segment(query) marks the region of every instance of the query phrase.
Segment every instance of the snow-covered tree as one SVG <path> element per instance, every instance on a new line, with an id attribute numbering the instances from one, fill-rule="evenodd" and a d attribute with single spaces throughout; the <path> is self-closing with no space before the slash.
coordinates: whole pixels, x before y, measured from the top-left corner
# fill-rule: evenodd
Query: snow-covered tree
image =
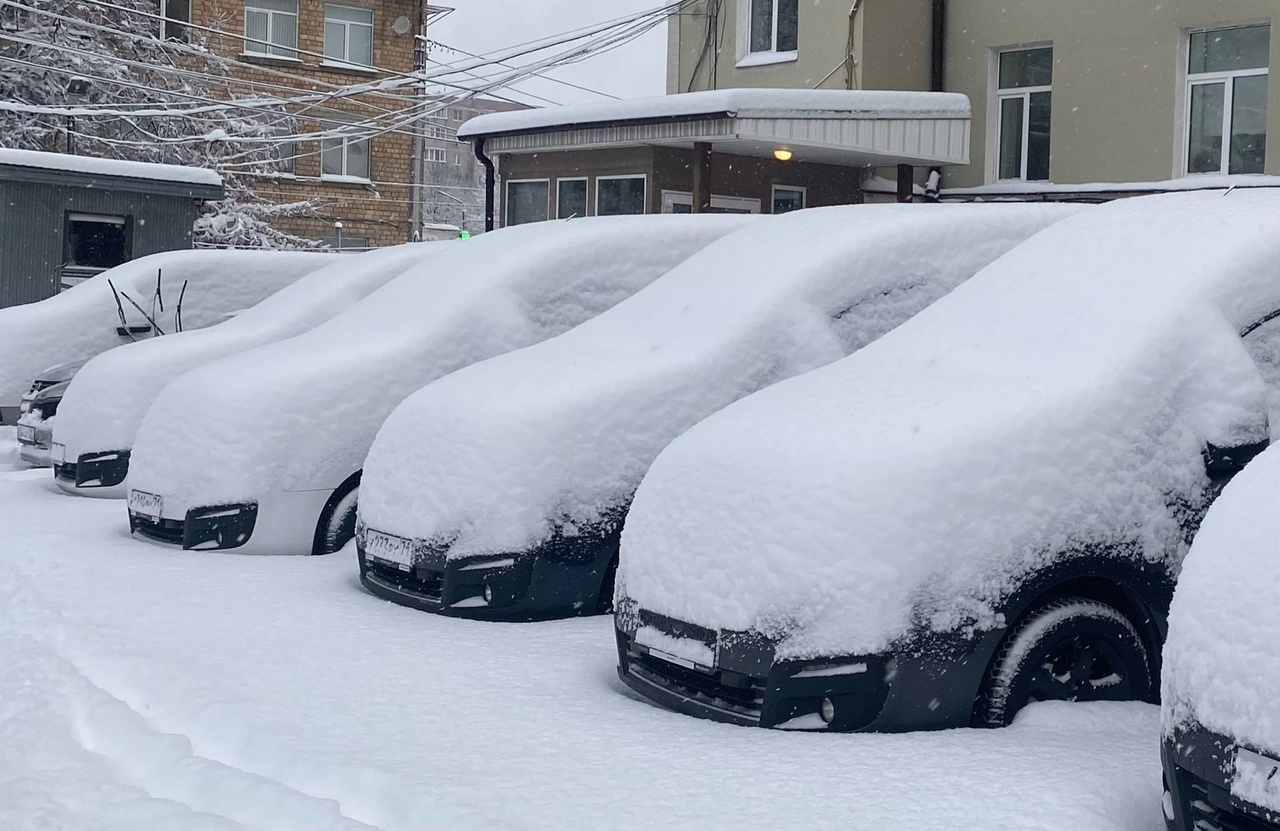
<path id="1" fill-rule="evenodd" d="M 255 198 L 249 173 L 278 170 L 291 145 L 275 139 L 296 132 L 285 103 L 250 91 L 229 76 L 226 61 L 208 48 L 207 38 L 198 31 L 158 18 L 156 0 L 15 0 L 0 7 L 0 143 L 10 147 L 219 169 L 227 186 L 227 199 L 206 205 L 195 229 L 196 243 L 274 248 L 310 246 L 316 244 L 272 228 L 271 219 L 314 213 L 309 202 L 278 205 Z"/>

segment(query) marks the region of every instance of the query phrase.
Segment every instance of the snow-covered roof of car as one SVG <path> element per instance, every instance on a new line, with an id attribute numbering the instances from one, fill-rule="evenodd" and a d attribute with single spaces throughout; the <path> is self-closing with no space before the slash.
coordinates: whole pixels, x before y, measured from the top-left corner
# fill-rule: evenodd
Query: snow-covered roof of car
<path id="1" fill-rule="evenodd" d="M 547 539 L 553 522 L 591 524 L 626 503 L 655 455 L 673 438 L 708 414 L 761 387 L 847 355 L 892 329 L 1036 231 L 1079 210 L 1075 205 L 863 205 L 806 210 L 771 219 L 766 230 L 755 224 L 713 243 L 628 300 L 558 338 L 468 367 L 416 392 L 388 417 L 367 457 L 361 493 L 361 517 L 373 528 L 409 537 L 452 539 L 451 555 L 520 550 Z"/>
<path id="2" fill-rule="evenodd" d="M 1224 447 L 1265 438 L 1268 389 L 1240 338 L 1240 330 L 1280 307 L 1280 193 L 1256 190 L 1147 196 L 1094 207 L 1045 229 L 899 328 L 852 356 L 745 398 L 698 424 L 663 450 L 639 488 L 624 530 L 618 593 L 653 611 L 713 628 L 756 629 L 785 638 L 778 655 L 846 654 L 885 648 L 915 627 L 942 630 L 998 627 L 997 607 L 1022 577 L 1065 549 L 1121 540 L 1175 570 L 1183 533 L 1170 502 L 1195 497 L 1206 482 L 1201 453 L 1207 441 Z"/>
<path id="3" fill-rule="evenodd" d="M 119 311 L 111 287 L 135 299 L 149 314 L 159 272 L 166 311 L 160 325 L 167 332 L 173 332 L 174 309 L 185 280 L 190 282 L 182 307 L 183 328 L 194 329 L 219 323 L 227 312 L 250 306 L 304 275 L 332 262 L 328 254 L 293 252 L 216 250 L 186 250 L 144 256 L 103 272 L 59 294 L 39 302 L 0 309 L 0 400 L 26 392 L 36 375 L 54 363 L 84 361 L 108 349 L 131 341 L 118 333 Z M 119 305 L 130 325 L 146 325 L 145 317 L 122 296 Z"/>
<path id="4" fill-rule="evenodd" d="M 745 217 L 652 215 L 593 218 L 515 226 L 451 245 L 449 250 L 406 272 L 343 313 L 297 337 L 207 364 L 177 379 L 159 395 L 139 428 L 130 470 L 131 486 L 165 496 L 166 504 L 204 505 L 253 497 L 277 487 L 296 489 L 334 487 L 362 465 L 370 443 L 388 413 L 412 391 L 457 368 L 561 333 L 626 298 L 705 245 L 748 222 L 769 220 Z"/>
<path id="5" fill-rule="evenodd" d="M 485 114 L 471 119 L 459 127 L 457 136 L 461 139 L 515 132 L 632 121 L 691 118 L 699 116 L 725 116 L 743 118 L 850 118 L 869 119 L 892 118 L 969 118 L 970 108 L 967 96 L 957 93 L 845 90 L 729 89 L 676 94 L 644 98 L 550 107 Z"/>
<path id="6" fill-rule="evenodd" d="M 1280 748 L 1280 587 L 1280 445 L 1274 445 L 1253 460 L 1230 482 L 1207 514 L 1183 567 L 1170 612 L 1168 638 L 1163 650 L 1162 689 L 1164 731 L 1168 736 L 1179 728 L 1199 725 L 1275 755 Z"/>
<path id="7" fill-rule="evenodd" d="M 221 187 L 223 183 L 222 178 L 215 170 L 177 165 L 142 162 L 8 148 L 0 148 L 0 166 L 4 165 L 106 176 Z"/>

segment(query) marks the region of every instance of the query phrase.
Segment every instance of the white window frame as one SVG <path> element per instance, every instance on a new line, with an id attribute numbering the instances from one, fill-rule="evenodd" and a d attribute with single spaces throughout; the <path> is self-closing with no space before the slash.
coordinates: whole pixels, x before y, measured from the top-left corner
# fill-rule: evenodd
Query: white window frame
<path id="1" fill-rule="evenodd" d="M 776 200 L 776 195 L 779 190 L 791 191 L 800 193 L 802 198 L 802 202 L 799 209 L 802 210 L 808 207 L 807 187 L 784 184 L 775 184 L 771 186 L 770 199 L 770 212 L 772 215 L 773 209 L 773 205 Z"/>
<path id="2" fill-rule="evenodd" d="M 555 197 L 555 219 L 567 219 L 568 217 L 559 217 L 560 192 L 561 184 L 568 182 L 582 182 L 587 183 L 587 187 L 584 193 L 584 201 L 583 212 L 579 217 L 586 216 L 590 216 L 592 212 L 590 201 L 591 192 L 590 188 L 589 177 L 563 177 L 557 179 Z"/>
<path id="3" fill-rule="evenodd" d="M 994 137 L 994 142 L 988 142 L 995 150 L 990 155 L 989 182 L 1027 182 L 1029 140 L 1030 132 L 1031 94 L 1052 93 L 1052 84 L 1031 87 L 999 88 L 999 74 L 1000 58 L 1003 54 L 1054 48 L 1051 42 L 1002 47 L 993 50 L 989 76 L 990 102 L 988 124 L 988 135 Z M 1019 176 L 1011 179 L 1000 177 L 1000 163 L 1002 144 L 1002 134 L 1000 123 L 1003 100 L 1023 98 L 1021 137 L 1021 167 Z M 1052 181 L 1048 179 L 1034 181 Z"/>
<path id="4" fill-rule="evenodd" d="M 372 154 L 371 138 L 357 138 L 342 136 L 337 136 L 321 140 L 321 181 L 369 184 L 371 181 L 373 163 Z M 359 143 L 366 143 L 366 156 L 368 167 L 367 176 L 352 175 L 347 172 L 349 168 L 348 156 L 350 145 Z M 324 174 L 324 168 L 325 142 L 340 142 L 339 148 L 341 153 L 342 169 L 342 174 Z M 340 129 L 342 125 L 335 124 L 329 126 L 326 130 L 333 130 Z"/>
<path id="5" fill-rule="evenodd" d="M 443 148 L 431 147 L 424 147 L 424 162 L 431 164 L 446 164 L 448 154 Z"/>
<path id="6" fill-rule="evenodd" d="M 601 182 L 608 181 L 630 180 L 639 179 L 644 180 L 643 207 L 642 214 L 648 214 L 648 174 L 619 174 L 615 175 L 598 176 L 595 178 L 594 191 L 595 202 L 591 209 L 592 215 L 599 216 L 600 192 Z"/>
<path id="7" fill-rule="evenodd" d="M 299 20 L 298 3 L 294 0 L 294 11 L 289 12 L 252 7 L 246 2 L 243 7 L 244 15 L 244 54 L 248 56 L 269 58 L 274 60 L 299 61 L 298 52 Z M 287 16 L 294 18 L 294 43 L 291 47 L 276 43 L 272 38 L 276 25 L 276 18 Z M 251 13 L 267 15 L 267 33 L 266 40 L 261 42 L 249 37 L 249 17 Z M 279 49 L 289 54 L 280 54 L 273 51 Z"/>
<path id="8" fill-rule="evenodd" d="M 711 208 L 718 208 L 728 211 L 743 211 L 752 214 L 761 214 L 761 199 L 716 195 L 711 196 Z M 686 205 L 692 207 L 692 193 L 685 191 L 664 190 L 662 192 L 662 199 L 661 212 L 665 214 L 674 213 L 674 205 Z"/>
<path id="9" fill-rule="evenodd" d="M 743 68 L 798 61 L 798 50 L 777 51 L 778 25 L 778 5 L 785 0 L 773 0 L 773 30 L 771 40 L 772 49 L 765 51 L 751 51 L 751 20 L 752 0 L 738 0 L 737 29 L 737 55 L 736 68 Z M 799 14 L 799 0 L 797 0 L 797 18 Z"/>
<path id="10" fill-rule="evenodd" d="M 159 0 L 160 32 L 160 40 L 177 40 L 183 42 L 188 41 L 191 22 L 191 4 L 192 0 L 188 0 L 186 7 L 187 19 L 172 17 L 169 12 L 169 6 L 170 0 Z M 174 38 L 169 36 L 168 31 L 171 24 L 182 28 L 182 37 Z"/>
<path id="11" fill-rule="evenodd" d="M 1180 59 L 1180 72 L 1185 80 L 1182 89 L 1183 98 L 1179 109 L 1182 123 L 1180 160 L 1176 168 L 1179 176 L 1210 176 L 1227 175 L 1230 165 L 1230 141 L 1235 79 L 1254 76 L 1269 76 L 1270 66 L 1255 69 L 1192 73 L 1189 68 L 1191 35 L 1196 34 L 1274 24 L 1266 20 L 1184 30 Z M 1193 173 L 1189 169 L 1189 157 L 1192 121 L 1191 117 L 1192 93 L 1194 86 L 1224 84 L 1222 145 L 1218 170 Z M 1270 97 L 1270 78 L 1267 85 Z"/>
<path id="12" fill-rule="evenodd" d="M 345 68 L 369 69 L 373 67 L 374 35 L 374 10 L 369 8 L 341 3 L 326 3 L 324 20 L 325 52 L 327 53 L 327 32 L 330 24 L 343 26 L 343 58 L 330 58 L 327 54 L 321 64 L 334 65 Z M 369 28 L 369 54 L 367 63 L 350 59 L 351 28 L 356 26 Z M 367 14 L 369 19 L 368 24 L 329 17 L 329 9 L 336 7 Z"/>
<path id="13" fill-rule="evenodd" d="M 504 182 L 503 194 L 504 202 L 502 207 L 503 227 L 509 227 L 509 214 L 511 202 L 510 197 L 510 185 L 515 184 L 540 183 L 547 183 L 548 201 L 546 214 L 548 221 L 554 215 L 550 202 L 552 190 L 549 178 L 529 178 L 527 179 L 509 179 Z M 525 225 L 534 223 L 521 223 Z"/>

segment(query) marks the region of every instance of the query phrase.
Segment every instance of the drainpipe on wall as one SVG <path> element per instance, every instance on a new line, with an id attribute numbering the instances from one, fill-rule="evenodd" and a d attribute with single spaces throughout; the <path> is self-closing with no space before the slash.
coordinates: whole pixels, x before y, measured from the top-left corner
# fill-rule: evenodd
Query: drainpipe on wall
<path id="1" fill-rule="evenodd" d="M 946 92 L 945 60 L 946 56 L 945 44 L 947 5 L 946 0 L 932 0 L 931 27 L 931 55 L 930 80 L 931 92 Z M 930 169 L 925 195 L 926 201 L 938 202 L 938 190 L 942 173 L 941 167 L 935 166 Z"/>
<path id="2" fill-rule="evenodd" d="M 481 137 L 476 139 L 475 146 L 475 154 L 477 158 L 485 168 L 485 232 L 494 230 L 495 208 L 494 204 L 495 198 L 495 168 L 492 160 L 486 154 L 484 148 L 486 139 Z"/>

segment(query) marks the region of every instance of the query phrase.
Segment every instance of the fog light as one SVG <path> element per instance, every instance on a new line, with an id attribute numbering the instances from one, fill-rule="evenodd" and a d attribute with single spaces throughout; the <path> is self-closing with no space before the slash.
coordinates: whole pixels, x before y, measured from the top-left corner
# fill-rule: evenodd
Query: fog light
<path id="1" fill-rule="evenodd" d="M 490 585 L 486 584 L 483 587 L 482 594 L 483 598 L 486 603 L 491 603 L 493 598 L 493 591 Z"/>
<path id="2" fill-rule="evenodd" d="M 825 723 L 830 724 L 833 720 L 835 716 L 835 706 L 833 702 L 830 698 L 823 698 L 820 704 L 819 715 Z"/>

